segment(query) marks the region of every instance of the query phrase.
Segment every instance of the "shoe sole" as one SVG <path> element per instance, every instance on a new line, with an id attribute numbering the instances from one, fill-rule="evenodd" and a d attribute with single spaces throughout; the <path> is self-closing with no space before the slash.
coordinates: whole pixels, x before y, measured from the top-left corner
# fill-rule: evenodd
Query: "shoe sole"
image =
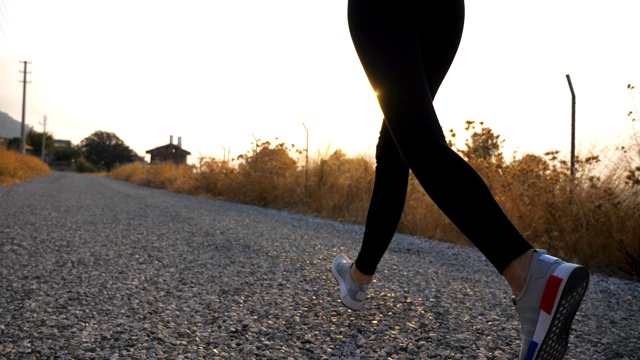
<path id="1" fill-rule="evenodd" d="M 567 350 L 571 325 L 588 287 L 589 279 L 589 274 L 586 269 L 578 265 L 566 263 L 559 266 L 547 282 L 540 305 L 541 310 L 534 336 L 529 345 L 525 360 L 560 360 L 564 358 Z M 537 342 L 536 339 L 544 339 Z"/>
<path id="2" fill-rule="evenodd" d="M 363 302 L 354 302 L 348 295 L 346 290 L 346 286 L 343 280 L 339 275 L 336 270 L 334 264 L 332 264 L 332 273 L 338 284 L 340 291 L 340 299 L 343 304 L 348 308 L 355 311 L 360 311 L 363 307 Z"/>

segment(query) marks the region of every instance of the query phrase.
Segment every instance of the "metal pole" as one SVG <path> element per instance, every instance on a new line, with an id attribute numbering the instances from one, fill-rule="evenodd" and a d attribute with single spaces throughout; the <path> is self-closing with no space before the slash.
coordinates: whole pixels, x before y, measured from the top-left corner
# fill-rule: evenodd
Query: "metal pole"
<path id="1" fill-rule="evenodd" d="M 257 169 L 258 163 L 258 139 L 252 134 L 253 139 L 254 137 L 255 145 L 254 155 L 255 159 L 255 166 Z"/>
<path id="2" fill-rule="evenodd" d="M 575 174 L 575 138 L 576 126 L 575 122 L 576 102 L 576 98 L 574 90 L 571 79 L 568 73 L 566 76 L 571 93 L 572 97 L 572 104 L 571 127 L 571 148 L 570 171 L 570 175 L 573 177 Z"/>
<path id="3" fill-rule="evenodd" d="M 25 154 L 25 119 L 26 99 L 26 94 L 27 76 L 28 72 L 27 71 L 27 65 L 31 63 L 27 61 L 20 61 L 24 64 L 23 77 L 23 90 L 22 113 L 21 132 L 20 153 Z"/>
<path id="4" fill-rule="evenodd" d="M 305 167 L 305 191 L 306 191 L 308 184 L 308 162 L 309 156 L 308 158 L 309 142 L 309 132 L 304 122 L 302 124 L 306 132 L 306 147 L 305 154 L 306 152 Z"/>
<path id="5" fill-rule="evenodd" d="M 575 122 L 576 102 L 576 98 L 574 90 L 571 79 L 569 73 L 566 76 L 571 93 L 572 97 L 572 107 L 571 130 L 571 148 L 570 171 L 569 204 L 569 209 L 571 215 L 569 219 L 572 233 L 576 228 L 576 217 L 574 214 L 574 210 L 575 208 L 574 203 L 575 171 L 575 140 L 576 126 Z"/>
<path id="6" fill-rule="evenodd" d="M 45 114 L 43 122 L 42 146 L 41 151 L 41 159 L 44 163 L 45 159 L 45 155 L 46 137 L 46 130 L 47 118 Z"/>

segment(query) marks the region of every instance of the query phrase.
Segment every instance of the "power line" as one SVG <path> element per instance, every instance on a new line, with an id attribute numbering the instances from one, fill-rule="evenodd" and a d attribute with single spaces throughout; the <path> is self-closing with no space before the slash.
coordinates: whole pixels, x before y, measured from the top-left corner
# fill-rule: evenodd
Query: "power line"
<path id="1" fill-rule="evenodd" d="M 9 40 L 7 32 L 10 33 L 11 27 L 11 22 L 8 10 L 5 6 L 4 1 L 0 0 L 0 4 L 3 6 L 0 6 L 0 13 L 1 17 L 3 17 L 5 21 L 4 22 L 0 20 L 0 32 L 2 32 L 7 40 Z"/>
<path id="2" fill-rule="evenodd" d="M 2 28 L 0 26 L 0 35 L 0 44 L 6 47 L 7 52 L 9 53 L 12 51 L 11 48 L 11 42 Z M 5 40 L 1 39 L 3 38 L 7 40 Z"/>
<path id="3" fill-rule="evenodd" d="M 4 0 L 0 0 L 0 5 L 3 6 L 1 7 L 5 9 L 5 13 L 7 14 L 8 17 L 8 13 L 9 13 Z"/>
<path id="4" fill-rule="evenodd" d="M 15 58 L 15 54 L 13 49 L 11 36 L 12 32 L 11 19 L 8 8 L 3 0 L 0 0 L 0 40 L 4 39 L 7 41 L 0 41 L 0 44 L 4 45 L 10 57 Z M 1 19 L 4 18 L 4 21 Z"/>
<path id="5" fill-rule="evenodd" d="M 0 32 L 7 41 L 10 41 L 8 36 L 4 29 L 3 28 L 2 23 L 0 23 Z"/>
<path id="6" fill-rule="evenodd" d="M 3 26 L 2 21 L 0 21 L 0 35 L 7 41 L 7 45 L 8 47 L 11 42 L 11 41 L 8 34 L 9 31 L 4 28 L 9 29 L 9 27 L 7 26 Z"/>

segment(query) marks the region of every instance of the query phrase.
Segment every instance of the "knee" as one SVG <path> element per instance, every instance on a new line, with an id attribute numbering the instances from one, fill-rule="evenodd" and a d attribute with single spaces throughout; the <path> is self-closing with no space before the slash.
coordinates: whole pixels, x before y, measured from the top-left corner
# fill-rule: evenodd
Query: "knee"
<path id="1" fill-rule="evenodd" d="M 453 151 L 444 140 L 435 140 L 431 141 L 427 141 L 419 144 L 413 143 L 406 146 L 400 146 L 400 155 L 405 163 L 412 169 L 425 163 L 434 165 L 442 162 L 443 160 L 448 158 Z"/>

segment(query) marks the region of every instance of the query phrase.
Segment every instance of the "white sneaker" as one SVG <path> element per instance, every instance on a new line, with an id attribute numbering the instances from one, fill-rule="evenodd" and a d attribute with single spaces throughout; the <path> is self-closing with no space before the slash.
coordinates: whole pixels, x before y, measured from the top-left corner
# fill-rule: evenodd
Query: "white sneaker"
<path id="1" fill-rule="evenodd" d="M 522 337 L 522 348 L 520 354 L 520 360 L 560 360 L 564 358 L 568 347 L 569 334 L 572 322 L 586 292 L 589 281 L 589 274 L 586 269 L 579 265 L 568 263 L 546 254 L 545 250 L 536 250 L 532 255 L 528 275 L 521 294 L 513 300 L 520 318 Z"/>
<path id="2" fill-rule="evenodd" d="M 366 291 L 368 287 L 368 284 L 361 285 L 356 283 L 351 276 L 351 269 L 352 263 L 345 255 L 340 254 L 333 260 L 332 267 L 332 271 L 333 275 L 337 281 L 340 289 L 340 299 L 344 305 L 353 310 L 362 310 L 364 302 L 366 298 Z"/>

